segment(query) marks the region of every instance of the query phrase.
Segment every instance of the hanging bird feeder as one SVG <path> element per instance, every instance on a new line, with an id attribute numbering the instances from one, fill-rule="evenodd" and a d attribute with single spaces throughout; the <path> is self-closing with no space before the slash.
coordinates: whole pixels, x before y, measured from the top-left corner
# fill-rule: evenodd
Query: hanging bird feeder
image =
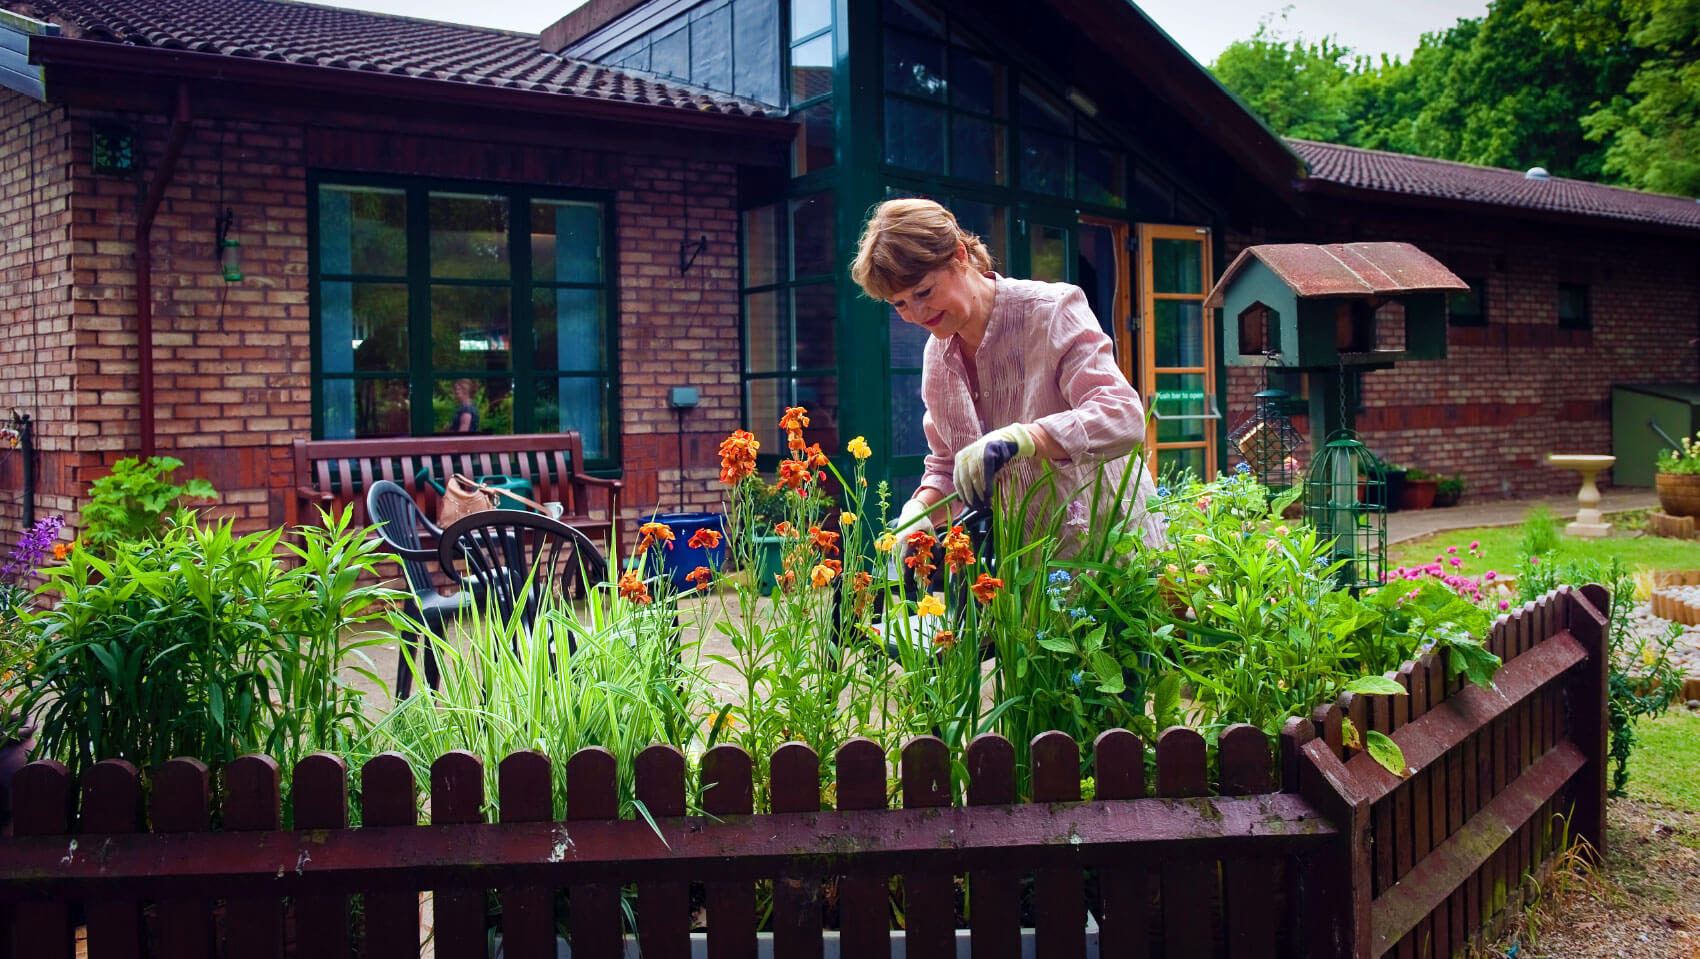
<path id="1" fill-rule="evenodd" d="M 1311 461 L 1306 482 L 1306 517 L 1322 540 L 1332 540 L 1331 555 L 1334 561 L 1346 560 L 1335 578 L 1339 586 L 1357 593 L 1366 588 L 1379 587 L 1384 581 L 1386 566 L 1386 513 L 1381 462 L 1350 430 L 1337 431 Z"/>

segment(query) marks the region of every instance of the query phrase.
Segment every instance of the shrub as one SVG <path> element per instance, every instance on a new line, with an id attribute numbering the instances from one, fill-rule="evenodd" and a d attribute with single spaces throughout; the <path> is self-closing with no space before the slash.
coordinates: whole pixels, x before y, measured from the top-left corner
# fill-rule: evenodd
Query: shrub
<path id="1" fill-rule="evenodd" d="M 227 521 L 204 529 L 193 524 L 169 528 L 158 538 L 108 559 L 75 549 L 64 565 L 50 568 L 45 587 L 63 596 L 55 606 L 23 617 L 32 634 L 27 664 L 6 686 L 17 695 L 18 711 L 37 720 L 40 754 L 63 760 L 76 776 L 98 759 L 121 756 L 146 769 L 176 756 L 194 756 L 215 765 L 252 751 L 269 752 L 285 769 L 315 749 L 345 749 L 365 729 L 360 692 L 340 681 L 338 667 L 352 666 L 377 683 L 377 678 L 359 664 L 360 649 L 381 640 L 359 638 L 351 628 L 383 619 L 396 591 L 359 583 L 381 557 L 362 529 L 350 530 L 346 513 L 322 528 L 302 527 L 300 544 L 287 547 L 300 562 L 287 566 L 278 554 L 281 530 L 236 537 Z"/>
<path id="2" fill-rule="evenodd" d="M 1700 433 L 1693 438 L 1685 437 L 1680 441 L 1681 449 L 1665 449 L 1660 451 L 1657 458 L 1657 471 L 1662 473 L 1683 474 L 1700 474 Z"/>
<path id="3" fill-rule="evenodd" d="M 1526 511 L 1521 526 L 1520 554 L 1524 557 L 1536 557 L 1544 555 L 1556 549 L 1559 544 L 1559 534 L 1557 522 L 1546 504 L 1536 504 Z"/>
<path id="4" fill-rule="evenodd" d="M 91 486 L 89 504 L 82 509 L 82 540 L 86 546 L 103 554 L 110 554 L 119 544 L 157 540 L 168 526 L 182 521 L 185 508 L 180 502 L 183 498 L 212 499 L 217 493 L 205 479 L 195 478 L 182 485 L 171 482 L 169 477 L 184 464 L 172 457 L 152 457 L 145 461 L 130 457 L 118 460 L 110 474 L 95 481 Z"/>

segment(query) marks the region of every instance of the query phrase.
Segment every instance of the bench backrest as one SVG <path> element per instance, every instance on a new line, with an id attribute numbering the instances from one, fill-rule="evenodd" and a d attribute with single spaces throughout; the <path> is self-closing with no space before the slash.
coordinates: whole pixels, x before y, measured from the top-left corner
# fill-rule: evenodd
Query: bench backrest
<path id="1" fill-rule="evenodd" d="M 476 478 L 499 475 L 522 477 L 532 483 L 532 500 L 562 503 L 569 518 L 589 510 L 573 478 L 583 473 L 582 439 L 576 430 L 563 433 L 411 437 L 347 440 L 295 440 L 294 445 L 294 477 L 299 484 L 332 494 L 336 504 L 353 506 L 356 524 L 366 525 L 364 493 L 377 480 L 390 480 L 410 491 L 428 515 L 437 515 L 437 492 L 431 485 L 417 479 L 423 469 L 441 483 L 456 472 Z"/>

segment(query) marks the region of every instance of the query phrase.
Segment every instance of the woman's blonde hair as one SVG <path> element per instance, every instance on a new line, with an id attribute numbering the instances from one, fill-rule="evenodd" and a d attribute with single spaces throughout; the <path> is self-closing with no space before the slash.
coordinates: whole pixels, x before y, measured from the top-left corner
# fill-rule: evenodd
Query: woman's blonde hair
<path id="1" fill-rule="evenodd" d="M 986 247 L 979 237 L 962 229 L 951 212 L 932 200 L 916 198 L 887 200 L 877 206 L 866 223 L 851 270 L 852 278 L 868 296 L 882 300 L 915 286 L 928 274 L 948 264 L 955 256 L 959 244 L 966 249 L 969 265 L 977 274 L 992 270 L 992 260 Z"/>

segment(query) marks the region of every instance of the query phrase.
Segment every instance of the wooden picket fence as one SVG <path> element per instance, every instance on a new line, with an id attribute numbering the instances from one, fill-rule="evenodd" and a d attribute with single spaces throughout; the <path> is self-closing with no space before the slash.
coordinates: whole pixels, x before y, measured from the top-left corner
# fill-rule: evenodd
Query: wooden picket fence
<path id="1" fill-rule="evenodd" d="M 554 957 L 559 926 L 578 957 L 626 956 L 627 907 L 643 957 L 691 956 L 691 907 L 706 907 L 708 956 L 756 956 L 759 882 L 770 882 L 772 955 L 820 957 L 834 934 L 841 957 L 891 956 L 896 905 L 905 956 L 957 956 L 956 914 L 966 901 L 973 956 L 1019 957 L 1026 913 L 1038 956 L 1105 956 L 1450 956 L 1503 907 L 1508 888 L 1557 850 L 1549 812 L 1572 810 L 1570 832 L 1604 849 L 1604 589 L 1560 590 L 1497 624 L 1490 642 L 1507 660 L 1492 689 L 1458 688 L 1437 657 L 1407 664 L 1398 674 L 1410 697 L 1349 697 L 1285 728 L 1277 756 L 1260 730 L 1240 725 L 1221 734 L 1212 782 L 1204 739 L 1193 729 L 1167 729 L 1154 745 L 1154 789 L 1147 795 L 1146 744 L 1122 729 L 1093 742 L 1094 799 L 1082 803 L 1080 745 L 1056 732 L 1031 743 L 1032 800 L 1018 802 L 1014 747 L 995 735 L 977 737 L 966 752 L 965 805 L 955 806 L 949 750 L 932 736 L 910 740 L 893 768 L 877 743 L 855 739 L 833 756 L 832 793 L 822 797 L 820 758 L 800 743 L 783 746 L 770 759 L 771 812 L 756 815 L 752 757 L 725 744 L 704 753 L 695 785 L 679 750 L 654 745 L 635 759 L 636 795 L 655 822 L 618 817 L 616 760 L 601 748 L 580 751 L 565 762 L 566 820 L 553 821 L 550 759 L 533 751 L 507 756 L 497 769 L 499 823 L 485 823 L 484 768 L 474 755 L 452 751 L 431 765 L 428 824 L 417 823 L 417 786 L 407 762 L 389 753 L 361 768 L 358 828 L 349 828 L 349 769 L 338 756 L 311 755 L 293 770 L 293 831 L 281 830 L 280 770 L 269 757 L 246 756 L 224 767 L 219 790 L 200 761 L 174 759 L 145 778 L 121 759 L 100 762 L 77 784 L 57 762 L 35 762 L 17 774 L 14 837 L 0 841 L 0 902 L 12 957 L 71 957 L 77 904 L 82 905 L 88 957 L 412 957 L 420 954 L 420 891 L 431 890 L 436 957 L 488 957 L 490 894 L 498 901 L 505 958 Z M 1416 772 L 1402 779 L 1341 746 L 1342 719 L 1391 734 Z M 684 816 L 690 800 L 708 815 Z"/>

